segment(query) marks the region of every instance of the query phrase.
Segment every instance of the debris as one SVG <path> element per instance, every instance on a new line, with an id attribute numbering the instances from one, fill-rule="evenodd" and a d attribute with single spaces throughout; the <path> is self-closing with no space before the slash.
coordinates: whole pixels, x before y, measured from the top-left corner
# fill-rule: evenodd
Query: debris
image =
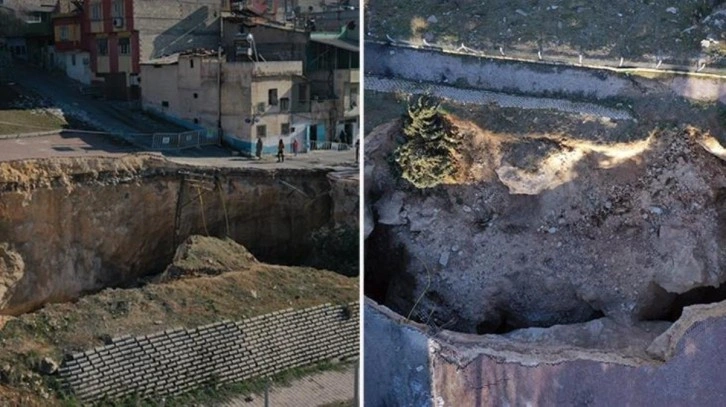
<path id="1" fill-rule="evenodd" d="M 442 266 L 446 267 L 448 263 L 449 259 L 449 253 L 448 251 L 444 251 L 440 256 L 439 260 L 439 264 Z"/>
<path id="2" fill-rule="evenodd" d="M 547 233 L 551 234 L 555 234 L 558 230 L 558 228 L 554 227 L 550 227 L 547 231 Z"/>
<path id="3" fill-rule="evenodd" d="M 678 11 L 677 8 L 673 7 L 670 7 L 666 9 L 666 12 L 673 14 L 677 14 Z"/>
<path id="4" fill-rule="evenodd" d="M 653 206 L 649 208 L 650 213 L 657 215 L 662 215 L 663 213 L 663 209 L 659 207 L 655 206 Z"/>
<path id="5" fill-rule="evenodd" d="M 438 22 L 438 20 L 436 16 L 434 15 L 432 15 L 427 18 L 427 22 L 434 24 Z"/>
<path id="6" fill-rule="evenodd" d="M 526 17 L 527 16 L 529 16 L 527 15 L 529 14 L 524 11 L 520 9 L 516 9 L 515 11 L 516 13 Z"/>
<path id="7" fill-rule="evenodd" d="M 39 363 L 38 367 L 38 371 L 42 374 L 49 375 L 55 374 L 59 367 L 58 363 L 48 357 L 44 357 Z"/>

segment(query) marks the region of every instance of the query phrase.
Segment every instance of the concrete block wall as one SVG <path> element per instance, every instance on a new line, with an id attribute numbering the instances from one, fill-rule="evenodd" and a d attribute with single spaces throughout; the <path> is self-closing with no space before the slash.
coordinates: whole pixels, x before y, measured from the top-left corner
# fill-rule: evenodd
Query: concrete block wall
<path id="1" fill-rule="evenodd" d="M 284 310 L 236 322 L 226 321 L 191 329 L 173 329 L 151 335 L 114 338 L 110 344 L 72 355 L 61 365 L 60 376 L 67 389 L 86 402 L 107 398 L 111 399 L 133 394 L 144 395 L 178 394 L 212 382 L 233 382 L 271 375 L 293 368 L 335 358 L 356 356 L 359 352 L 359 303 L 352 303 L 347 305 L 326 304 L 301 310 Z"/>

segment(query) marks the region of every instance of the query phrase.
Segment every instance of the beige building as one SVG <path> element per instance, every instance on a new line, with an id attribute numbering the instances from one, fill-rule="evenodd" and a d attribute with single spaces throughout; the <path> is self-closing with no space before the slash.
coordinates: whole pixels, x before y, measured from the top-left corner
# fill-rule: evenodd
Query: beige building
<path id="1" fill-rule="evenodd" d="M 263 141 L 265 153 L 274 153 L 281 138 L 288 147 L 296 137 L 301 148 L 305 147 L 309 124 L 308 87 L 302 77 L 302 61 L 242 62 L 219 62 L 216 56 L 194 54 L 176 55 L 141 63 L 141 71 L 144 78 L 143 107 L 171 117 L 193 123 L 212 131 L 221 128 L 224 141 L 234 149 L 253 154 L 258 137 Z M 218 74 L 221 66 L 221 78 Z"/>

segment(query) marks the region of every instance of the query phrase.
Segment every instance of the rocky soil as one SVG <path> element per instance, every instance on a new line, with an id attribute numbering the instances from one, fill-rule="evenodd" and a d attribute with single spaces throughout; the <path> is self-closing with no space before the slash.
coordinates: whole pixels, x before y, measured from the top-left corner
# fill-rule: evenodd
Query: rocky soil
<path id="1" fill-rule="evenodd" d="M 652 62 L 661 59 L 668 63 L 689 65 L 689 60 L 700 58 L 722 63 L 726 48 L 725 44 L 726 6 L 719 1 L 703 0 L 659 0 L 637 1 L 621 0 L 607 1 L 555 0 L 551 1 L 497 0 L 484 3 L 469 0 L 432 1 L 368 0 L 366 11 L 366 37 L 385 41 L 388 36 L 400 40 L 434 43 L 456 48 L 461 45 L 496 54 L 502 46 L 509 54 L 513 51 L 536 56 L 538 51 L 549 57 L 576 59 L 581 54 L 615 63 L 622 57 L 629 61 Z"/>
<path id="2" fill-rule="evenodd" d="M 691 127 L 654 127 L 650 133 L 610 142 L 546 135 L 506 134 L 479 128 L 471 122 L 454 119 L 466 136 L 459 183 L 420 192 L 398 178 L 389 160 L 401 123 L 395 122 L 378 127 L 366 139 L 366 191 L 370 205 L 366 210 L 366 293 L 402 315 L 423 322 L 436 331 L 442 328 L 471 333 L 506 333 L 517 329 L 589 322 L 567 333 L 567 328 L 546 331 L 514 331 L 510 337 L 552 343 L 566 337 L 571 345 L 598 348 L 628 348 L 628 344 L 596 339 L 607 337 L 603 332 L 639 332 L 631 338 L 641 337 L 632 355 L 646 358 L 645 347 L 670 324 L 649 321 L 675 321 L 684 305 L 726 298 L 718 286 L 726 280 L 726 202 L 726 165 L 715 153 L 724 149 L 710 133 Z M 579 328 L 583 334 L 570 335 Z"/>

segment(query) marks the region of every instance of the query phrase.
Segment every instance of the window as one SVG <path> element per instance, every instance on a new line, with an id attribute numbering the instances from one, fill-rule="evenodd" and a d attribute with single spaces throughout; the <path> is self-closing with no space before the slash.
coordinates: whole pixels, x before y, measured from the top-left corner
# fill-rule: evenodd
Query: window
<path id="1" fill-rule="evenodd" d="M 282 135 L 286 135 L 290 134 L 290 124 L 288 123 L 282 123 L 281 126 L 281 133 Z"/>
<path id="2" fill-rule="evenodd" d="M 266 125 L 258 125 L 256 128 L 257 137 L 260 138 L 266 137 L 266 133 L 267 133 L 266 129 Z"/>
<path id="3" fill-rule="evenodd" d="M 76 54 L 72 54 L 71 57 L 71 62 L 72 66 L 76 66 Z"/>
<path id="4" fill-rule="evenodd" d="M 69 26 L 63 25 L 65 26 L 60 26 L 59 31 L 59 40 L 62 41 L 66 41 L 70 40 L 69 30 Z"/>
<path id="5" fill-rule="evenodd" d="M 270 89 L 268 92 L 268 104 L 272 106 L 274 106 L 278 105 L 278 98 L 277 89 Z"/>
<path id="6" fill-rule="evenodd" d="M 198 97 L 198 93 L 194 93 L 193 96 L 194 99 L 197 99 Z"/>
<path id="7" fill-rule="evenodd" d="M 25 22 L 29 24 L 40 23 L 42 22 L 42 18 L 40 13 L 36 12 L 29 14 L 25 17 Z"/>
<path id="8" fill-rule="evenodd" d="M 193 69 L 194 67 L 194 59 L 190 59 L 190 68 Z"/>
<path id="9" fill-rule="evenodd" d="M 302 83 L 298 84 L 298 102 L 302 103 L 306 103 L 308 99 L 307 95 L 308 91 L 307 84 L 305 83 Z"/>
<path id="10" fill-rule="evenodd" d="M 118 39 L 119 54 L 123 55 L 130 55 L 131 53 L 130 38 L 123 38 L 123 37 Z"/>
<path id="11" fill-rule="evenodd" d="M 90 16 L 92 21 L 98 21 L 102 20 L 102 3 L 100 2 L 95 2 L 90 4 Z"/>
<path id="12" fill-rule="evenodd" d="M 280 110 L 283 111 L 289 111 L 289 98 L 281 98 L 280 101 Z"/>
<path id="13" fill-rule="evenodd" d="M 108 54 L 108 40 L 105 38 L 100 38 L 102 39 L 97 39 L 97 51 L 99 56 L 107 56 Z"/>
<path id="14" fill-rule="evenodd" d="M 169 107 L 169 102 L 167 101 L 162 101 L 161 103 L 162 107 L 166 107 L 165 108 Z"/>
<path id="15" fill-rule="evenodd" d="M 113 4 L 112 13 L 112 17 L 124 17 L 125 14 L 124 9 L 124 0 L 114 0 Z"/>

